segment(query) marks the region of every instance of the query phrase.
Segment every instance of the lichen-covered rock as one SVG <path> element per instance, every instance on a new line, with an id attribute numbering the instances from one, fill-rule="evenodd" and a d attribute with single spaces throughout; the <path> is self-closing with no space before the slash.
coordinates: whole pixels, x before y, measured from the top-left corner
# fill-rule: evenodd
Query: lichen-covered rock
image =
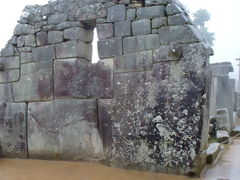
<path id="1" fill-rule="evenodd" d="M 58 98 L 112 98 L 113 94 L 113 89 L 112 85 L 113 77 L 113 63 L 111 59 L 105 61 L 101 61 L 96 64 L 90 64 L 82 59 L 66 59 L 64 60 L 56 60 L 54 63 L 54 67 L 55 71 L 54 76 L 54 83 L 55 81 L 54 87 L 55 97 Z"/>
<path id="2" fill-rule="evenodd" d="M 197 28 L 193 25 L 183 6 L 176 0 L 147 0 L 141 1 L 119 0 L 54 0 L 43 6 L 35 5 L 26 7 L 14 31 L 14 35 L 1 52 L 0 61 L 0 100 L 7 102 L 20 103 L 27 103 L 26 114 L 27 127 L 24 132 L 28 133 L 28 151 L 31 158 L 100 161 L 110 165 L 132 169 L 185 174 L 191 174 L 198 173 L 206 159 L 203 152 L 207 147 L 209 125 L 208 116 L 208 63 L 210 52 Z M 96 26 L 98 35 L 98 51 L 100 62 L 92 63 L 92 51 L 93 31 Z M 6 131 L 4 126 L 0 131 L 0 135 Z M 5 112 L 4 107 L 0 107 L 0 111 Z M 4 148 L 8 148 L 7 144 L 3 144 Z M 8 132 L 12 136 L 18 135 Z"/>

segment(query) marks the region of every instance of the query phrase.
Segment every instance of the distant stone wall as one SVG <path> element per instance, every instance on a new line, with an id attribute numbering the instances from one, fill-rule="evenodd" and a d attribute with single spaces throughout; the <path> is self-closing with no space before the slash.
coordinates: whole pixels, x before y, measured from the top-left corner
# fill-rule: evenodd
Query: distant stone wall
<path id="1" fill-rule="evenodd" d="M 1 116 L 0 139 L 3 157 L 19 157 L 28 158 L 101 161 L 113 166 L 172 173 L 189 174 L 198 173 L 204 161 L 202 151 L 206 149 L 208 130 L 207 86 L 209 50 L 197 28 L 193 25 L 183 6 L 177 0 L 147 0 L 143 1 L 115 0 L 57 0 L 42 6 L 27 6 L 24 10 L 20 20 L 14 31 L 14 35 L 1 52 L 0 67 L 0 96 L 1 100 L 0 109 Z M 92 52 L 93 30 L 96 26 L 98 34 L 98 50 L 100 61 L 96 64 L 91 64 Z"/>
<path id="2" fill-rule="evenodd" d="M 229 62 L 222 62 L 224 63 L 219 63 L 211 64 L 212 80 L 211 94 L 210 105 L 210 117 L 216 117 L 217 115 L 217 111 L 226 108 L 227 112 L 227 117 L 229 122 L 227 122 L 229 127 L 226 130 L 230 133 L 233 128 L 234 128 L 235 124 L 233 114 L 234 114 L 235 98 L 235 80 L 229 78 L 229 73 L 234 71 L 231 63 Z"/>

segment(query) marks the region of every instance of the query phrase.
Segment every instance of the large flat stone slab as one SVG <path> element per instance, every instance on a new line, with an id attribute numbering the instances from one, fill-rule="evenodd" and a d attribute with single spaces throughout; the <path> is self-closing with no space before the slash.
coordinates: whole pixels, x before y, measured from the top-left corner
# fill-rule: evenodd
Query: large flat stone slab
<path id="1" fill-rule="evenodd" d="M 56 99 L 57 98 L 112 98 L 113 94 L 112 84 L 113 78 L 113 59 L 103 60 L 96 64 L 92 64 L 81 59 L 67 59 L 65 60 L 56 60 L 54 64 L 54 90 Z"/>
<path id="2" fill-rule="evenodd" d="M 74 160 L 96 160 L 102 158 L 102 143 L 99 135 L 97 117 L 96 100 L 81 100 L 73 99 L 63 100 L 57 99 L 50 102 L 29 103 L 28 118 L 28 136 L 29 158 L 53 159 Z"/>
<path id="3" fill-rule="evenodd" d="M 114 75 L 114 98 L 110 99 L 98 100 L 99 104 L 99 120 L 101 136 L 103 140 L 105 155 L 112 165 L 124 167 L 132 166 L 146 170 L 153 167 L 157 170 L 170 170 L 177 173 L 176 169 L 181 168 L 180 172 L 187 172 L 189 170 L 195 171 L 196 159 L 200 158 L 200 150 L 204 150 L 203 146 L 199 146 L 202 142 L 202 134 L 201 130 L 205 124 L 202 124 L 203 119 L 203 106 L 199 107 L 195 104 L 203 104 L 203 99 L 202 92 L 205 92 L 207 82 L 205 80 L 202 67 L 206 59 L 204 54 L 201 50 L 201 44 L 189 45 L 183 48 L 184 55 L 179 63 L 173 62 L 162 62 L 153 65 L 153 69 L 149 71 L 143 72 L 120 73 Z M 192 52 L 198 47 L 199 49 L 193 55 Z M 145 167 L 140 165 L 145 163 Z"/>
<path id="4" fill-rule="evenodd" d="M 27 158 L 27 150 L 26 131 L 26 104 L 24 103 L 0 103 L 0 135 L 1 157 Z"/>
<path id="5" fill-rule="evenodd" d="M 13 92 L 14 100 L 15 102 L 34 101 L 42 101 L 51 100 L 53 96 L 53 73 L 52 62 L 50 61 L 43 61 L 45 62 L 40 62 L 24 64 L 21 67 L 21 77 L 19 81 L 12 84 L 13 88 Z"/>

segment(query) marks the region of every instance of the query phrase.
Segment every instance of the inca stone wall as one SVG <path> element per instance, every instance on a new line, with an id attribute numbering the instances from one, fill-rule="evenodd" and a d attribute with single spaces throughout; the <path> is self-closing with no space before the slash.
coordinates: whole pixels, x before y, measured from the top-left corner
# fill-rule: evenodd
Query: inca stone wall
<path id="1" fill-rule="evenodd" d="M 198 173 L 204 160 L 202 151 L 206 149 L 208 131 L 207 83 L 209 50 L 201 35 L 192 23 L 183 6 L 177 0 L 147 0 L 143 1 L 115 0 L 59 0 L 51 1 L 45 6 L 29 6 L 25 8 L 12 37 L 1 52 L 0 75 L 0 97 L 2 101 L 0 108 L 1 115 L 0 138 L 2 157 L 14 157 L 52 159 L 101 161 L 112 166 L 152 171 L 186 174 Z M 96 64 L 91 64 L 92 52 L 93 30 L 96 26 L 98 35 L 98 50 L 100 61 Z"/>
<path id="2" fill-rule="evenodd" d="M 219 130 L 225 130 L 229 133 L 231 133 L 231 131 L 235 126 L 235 121 L 233 116 L 235 109 L 234 111 L 235 99 L 235 80 L 229 78 L 229 73 L 234 71 L 231 63 L 229 62 L 222 62 L 224 63 L 219 63 L 211 64 L 212 80 L 211 94 L 210 103 L 210 117 L 216 117 L 217 125 Z"/>

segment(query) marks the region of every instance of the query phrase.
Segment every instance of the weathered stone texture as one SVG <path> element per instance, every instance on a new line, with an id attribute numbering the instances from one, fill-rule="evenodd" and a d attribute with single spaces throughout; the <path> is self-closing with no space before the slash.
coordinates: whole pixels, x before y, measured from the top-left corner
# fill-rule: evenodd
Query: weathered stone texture
<path id="1" fill-rule="evenodd" d="M 51 60 L 55 59 L 55 50 L 54 46 L 43 46 L 41 47 L 33 48 L 32 51 L 33 61 L 53 61 Z"/>
<path id="2" fill-rule="evenodd" d="M 105 39 L 112 38 L 114 36 L 114 32 L 113 25 L 112 23 L 106 23 L 102 24 L 97 24 L 97 29 L 98 39 Z"/>
<path id="3" fill-rule="evenodd" d="M 203 41 L 203 37 L 201 34 L 194 26 L 190 25 L 180 25 L 176 26 L 171 26 L 163 27 L 159 29 L 160 43 L 163 44 L 168 44 L 173 41 L 175 41 L 179 43 L 194 43 Z M 169 37 L 169 32 L 172 35 L 170 36 Z"/>
<path id="4" fill-rule="evenodd" d="M 118 5 L 108 8 L 107 17 L 107 22 L 114 22 L 124 20 L 126 19 L 126 7 L 123 5 Z"/>
<path id="5" fill-rule="evenodd" d="M 165 16 L 165 10 L 164 6 L 154 6 L 152 7 L 145 7 L 137 9 L 137 15 L 138 19 L 150 19 L 158 17 L 162 17 Z"/>
<path id="6" fill-rule="evenodd" d="M 1 102 L 0 105 L 0 137 L 1 151 L 1 155 L 2 157 L 25 158 L 27 157 L 27 152 L 26 121 L 26 104 L 24 103 L 5 103 Z"/>
<path id="7" fill-rule="evenodd" d="M 89 30 L 86 30 L 82 28 L 78 27 L 73 27 L 75 28 L 71 28 L 64 30 L 64 39 L 73 40 L 79 40 L 90 43 L 93 41 L 93 31 Z"/>
<path id="8" fill-rule="evenodd" d="M 142 71 L 151 70 L 153 62 L 152 52 L 151 50 L 149 51 L 145 51 L 141 52 L 131 53 L 118 57 L 116 57 L 114 62 L 115 66 L 114 68 L 116 73 L 129 72 L 138 71 Z"/>
<path id="9" fill-rule="evenodd" d="M 140 51 L 149 50 L 158 48 L 160 44 L 158 35 L 156 34 L 152 34 L 148 35 L 136 36 L 131 37 L 127 37 L 123 39 L 123 51 L 124 53 L 128 53 Z"/>
<path id="10" fill-rule="evenodd" d="M 134 21 L 132 24 L 132 29 L 133 35 L 143 35 L 150 34 L 151 32 L 151 21 L 148 19 L 141 19 L 143 20 Z"/>
<path id="11" fill-rule="evenodd" d="M 122 43 L 122 39 L 120 38 L 112 38 L 114 39 L 110 39 L 102 40 L 98 41 L 98 50 L 99 58 L 110 58 L 115 56 L 119 56 L 122 55 L 122 50 L 123 46 Z"/>
<path id="12" fill-rule="evenodd" d="M 62 43 L 56 44 L 56 56 L 58 59 L 71 58 L 79 57 L 80 58 L 85 58 L 89 60 L 91 60 L 92 52 L 92 45 L 90 44 L 88 44 L 82 41 L 67 41 Z"/>
<path id="13" fill-rule="evenodd" d="M 105 163 L 120 167 L 185 174 L 193 174 L 199 172 L 207 142 L 209 125 L 208 118 L 207 86 L 208 62 L 210 50 L 204 43 L 202 36 L 187 15 L 183 6 L 176 0 L 147 0 L 141 1 L 119 0 L 56 0 L 42 6 L 36 5 L 26 7 L 14 31 L 14 35 L 1 52 L 0 61 L 0 100 L 11 104 L 0 106 L 0 112 L 9 111 L 11 117 L 7 118 L 3 115 L 3 121 L 15 122 L 15 112 L 24 112 L 24 124 L 29 127 L 21 126 L 28 135 L 28 151 L 31 158 L 74 160 L 104 160 Z M 24 133 L 21 141 L 17 141 L 19 131 L 15 130 L 11 133 L 6 126 L 1 126 L 0 133 L 8 133 L 13 143 L 21 142 L 22 155 L 27 150 L 22 142 L 27 140 Z M 91 63 L 92 55 L 93 32 L 96 26 L 98 35 L 98 54 L 100 59 L 99 63 Z M 6 138 L 2 141 L 4 151 L 20 152 L 6 144 L 10 140 Z M 27 107 L 15 109 L 15 104 L 10 103 L 28 103 Z M 28 119 L 25 123 L 25 112 Z"/>
<path id="14" fill-rule="evenodd" d="M 43 102 L 29 103 L 29 107 L 28 114 L 29 112 L 28 126 L 29 158 L 39 158 L 71 160 L 98 160 L 102 158 L 103 154 L 101 141 L 97 127 L 96 104 L 96 100 L 79 100 L 75 99 L 69 100 L 63 100 L 57 99 L 50 102 Z M 49 117 L 51 117 L 51 121 L 49 121 Z"/>
<path id="15" fill-rule="evenodd" d="M 24 64 L 21 67 L 21 77 L 19 81 L 15 83 L 13 83 L 13 87 L 14 101 L 17 102 L 21 102 L 28 101 L 26 102 L 51 100 L 53 96 L 53 74 L 52 63 L 51 61 L 47 61 L 45 62 L 40 62 Z"/>
<path id="16" fill-rule="evenodd" d="M 200 106 L 204 104 L 203 96 L 200 92 L 204 92 L 206 87 L 205 76 L 201 68 L 205 63 L 207 56 L 204 49 L 200 44 L 184 46 L 184 56 L 180 63 L 159 63 L 153 65 L 153 70 L 148 72 L 117 74 L 115 76 L 114 89 L 115 87 L 114 99 L 110 100 L 99 100 L 99 115 L 101 128 L 108 128 L 111 132 L 104 132 L 104 129 L 101 130 L 106 154 L 111 160 L 112 164 L 124 166 L 137 166 L 143 169 L 150 168 L 147 166 L 141 166 L 142 162 L 145 164 L 154 164 L 154 168 L 164 167 L 170 169 L 179 169 L 176 173 L 195 169 L 195 160 L 200 158 L 200 147 L 201 142 L 202 114 Z M 192 52 L 196 53 L 192 57 Z"/>
<path id="17" fill-rule="evenodd" d="M 113 63 L 111 59 L 105 61 L 101 61 L 96 64 L 91 64 L 86 62 L 82 59 L 68 59 L 64 60 L 59 60 L 55 61 L 54 66 L 55 71 L 54 76 L 54 90 L 56 98 L 112 98 L 113 94 L 112 84 L 113 78 Z"/>

